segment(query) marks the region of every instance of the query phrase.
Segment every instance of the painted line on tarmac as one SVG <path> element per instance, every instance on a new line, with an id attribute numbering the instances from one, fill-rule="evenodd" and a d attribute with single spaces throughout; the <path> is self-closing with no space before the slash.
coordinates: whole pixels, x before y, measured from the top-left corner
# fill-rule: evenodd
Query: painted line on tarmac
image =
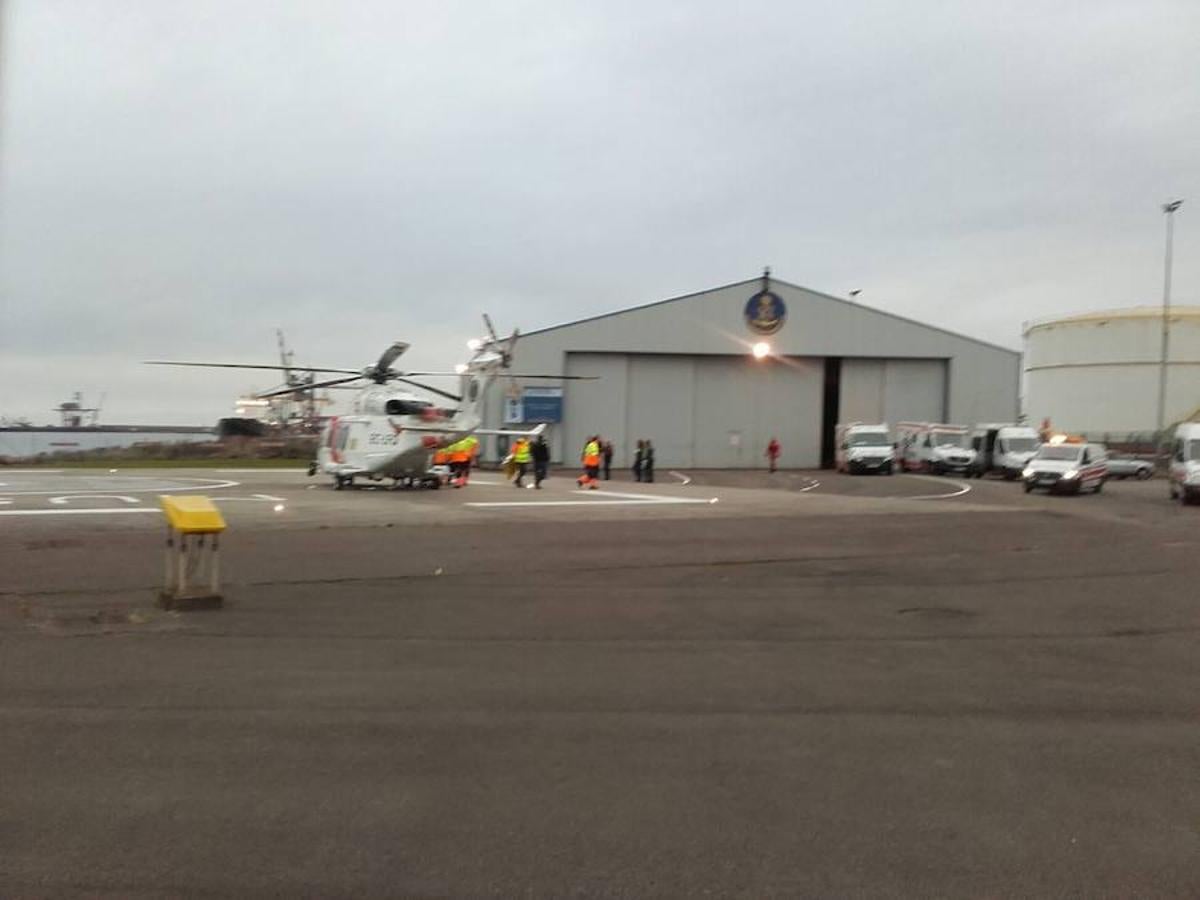
<path id="1" fill-rule="evenodd" d="M 528 501 L 467 502 L 465 506 L 481 508 L 516 507 L 545 507 L 604 506 L 637 506 L 650 507 L 664 505 L 697 504 L 708 504 L 713 501 L 692 499 L 668 500 L 662 502 L 626 500 L 607 500 L 598 498 L 586 500 Z"/>
<path id="2" fill-rule="evenodd" d="M 5 469 L 3 474 L 8 475 L 18 474 L 20 475 L 37 474 L 60 474 L 66 470 L 58 469 L 15 470 Z M 77 470 L 80 471 L 89 471 L 87 470 Z"/>
<path id="3" fill-rule="evenodd" d="M 681 480 L 681 484 L 686 485 L 690 484 L 692 480 L 690 476 L 673 470 L 669 470 L 669 474 Z"/>
<path id="4" fill-rule="evenodd" d="M 572 493 L 598 498 L 617 497 L 644 503 L 670 503 L 674 504 L 701 503 L 709 503 L 711 499 L 665 497 L 654 495 L 608 491 L 577 490 Z"/>
<path id="5" fill-rule="evenodd" d="M 284 502 L 286 498 L 264 494 L 253 494 L 251 497 L 267 501 Z"/>
<path id="6" fill-rule="evenodd" d="M 150 513 L 159 514 L 160 510 L 153 508 L 141 507 L 135 508 L 123 507 L 95 509 L 44 509 L 22 510 L 0 510 L 0 516 L 28 516 L 51 515 L 105 515 L 135 513 Z"/>
<path id="7" fill-rule="evenodd" d="M 820 486 L 821 482 L 813 479 L 812 483 L 798 490 L 798 492 L 808 492 L 813 490 Z"/>
<path id="8" fill-rule="evenodd" d="M 964 495 L 972 490 L 971 486 L 964 482 L 954 491 L 946 493 L 893 498 L 893 499 L 912 500 L 927 500 L 948 499 Z M 925 480 L 940 484 L 944 484 L 949 483 L 944 479 L 933 476 L 914 474 L 908 474 L 903 477 Z"/>

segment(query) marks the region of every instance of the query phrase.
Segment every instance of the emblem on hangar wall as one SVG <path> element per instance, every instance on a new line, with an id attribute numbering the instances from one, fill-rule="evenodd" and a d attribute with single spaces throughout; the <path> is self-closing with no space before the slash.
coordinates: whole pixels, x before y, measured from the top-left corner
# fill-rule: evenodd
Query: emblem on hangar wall
<path id="1" fill-rule="evenodd" d="M 755 333 L 766 335 L 774 334 L 780 330 L 786 321 L 787 311 L 783 300 L 776 294 L 768 290 L 763 290 L 751 297 L 745 305 L 744 317 L 748 327 Z"/>

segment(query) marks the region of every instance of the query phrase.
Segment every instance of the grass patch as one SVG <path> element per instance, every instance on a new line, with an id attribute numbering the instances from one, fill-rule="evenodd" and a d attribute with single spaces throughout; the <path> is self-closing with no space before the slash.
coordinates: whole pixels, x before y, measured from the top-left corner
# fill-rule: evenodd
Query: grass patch
<path id="1" fill-rule="evenodd" d="M 49 469 L 144 469 L 196 468 L 201 469 L 234 468 L 288 469 L 307 468 L 311 458 L 200 458 L 194 459 L 180 458 L 176 459 L 121 459 L 59 460 L 47 459 L 34 462 L 13 463 L 13 468 L 30 469 L 44 468 Z M 0 465 L 0 472 L 4 472 L 4 467 Z"/>

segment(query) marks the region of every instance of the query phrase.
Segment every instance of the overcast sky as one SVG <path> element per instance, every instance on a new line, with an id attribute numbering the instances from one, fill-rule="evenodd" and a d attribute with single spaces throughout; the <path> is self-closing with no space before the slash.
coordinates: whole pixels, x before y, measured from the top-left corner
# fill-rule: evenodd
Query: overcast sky
<path id="1" fill-rule="evenodd" d="M 275 328 L 280 326 L 306 364 L 365 366 L 394 338 L 412 341 L 407 367 L 448 368 L 462 357 L 482 311 L 526 330 L 753 277 L 768 263 L 779 278 L 839 296 L 860 288 L 862 302 L 1018 349 L 1022 320 L 1065 312 L 1161 301 L 1165 199 L 1187 197 L 1176 227 L 1175 302 L 1200 302 L 1200 4 L 1195 1 L 937 2 L 470 2 L 8 0 L 4 26 L 0 184 L 0 414 L 46 422 L 70 391 L 107 392 L 103 421 L 208 424 L 229 413 L 238 391 L 272 386 L 269 376 L 142 368 L 137 361 L 157 357 L 273 362 Z"/>

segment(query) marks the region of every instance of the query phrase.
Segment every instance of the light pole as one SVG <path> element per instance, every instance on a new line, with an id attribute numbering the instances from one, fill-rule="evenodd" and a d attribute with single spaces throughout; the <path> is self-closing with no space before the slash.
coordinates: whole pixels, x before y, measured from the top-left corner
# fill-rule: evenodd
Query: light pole
<path id="1" fill-rule="evenodd" d="M 1166 217 L 1166 241 L 1164 267 L 1164 281 L 1162 311 L 1162 323 L 1156 440 L 1161 454 L 1164 436 L 1169 344 L 1169 326 L 1173 247 L 1174 214 L 1181 206 L 1184 200 L 1178 199 L 1163 204 L 1162 209 Z"/>

